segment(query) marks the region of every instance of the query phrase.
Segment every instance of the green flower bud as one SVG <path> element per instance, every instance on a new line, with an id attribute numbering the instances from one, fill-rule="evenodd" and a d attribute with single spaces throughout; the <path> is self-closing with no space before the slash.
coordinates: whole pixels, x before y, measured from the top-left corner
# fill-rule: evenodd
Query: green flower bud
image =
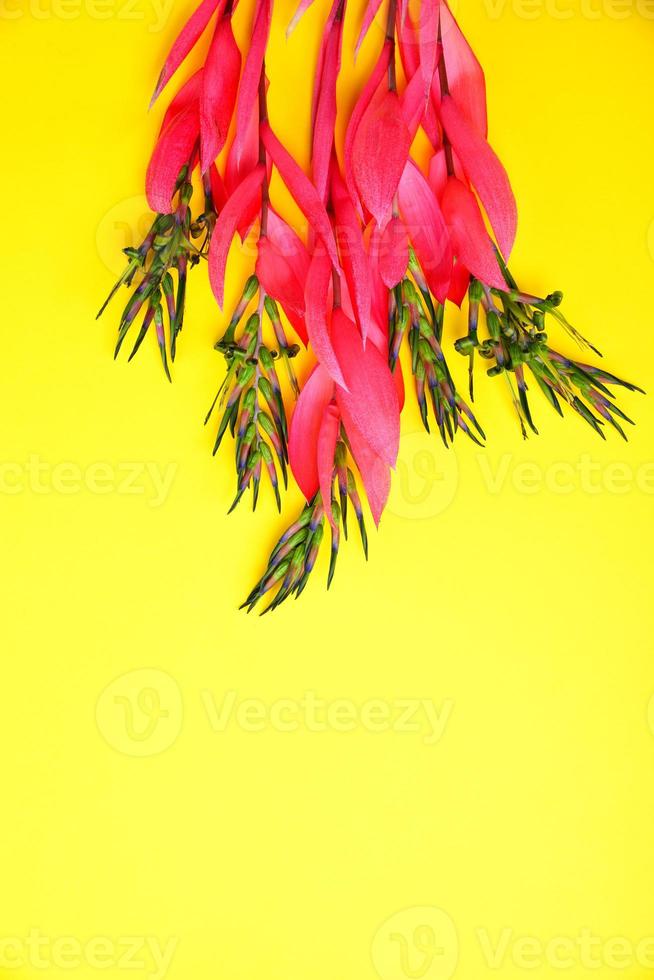
<path id="1" fill-rule="evenodd" d="M 248 279 L 245 286 L 243 294 L 243 299 L 250 301 L 256 293 L 259 287 L 259 282 L 256 275 L 251 275 Z"/>
<path id="2" fill-rule="evenodd" d="M 270 372 L 274 369 L 273 358 L 268 348 L 261 346 L 259 353 L 259 358 L 262 365 L 267 372 Z"/>
<path id="3" fill-rule="evenodd" d="M 270 296 L 266 295 L 264 302 L 264 308 L 271 322 L 280 322 L 280 317 L 279 310 L 275 301 Z"/>
<path id="4" fill-rule="evenodd" d="M 501 323 L 499 315 L 492 310 L 487 312 L 486 316 L 488 329 L 491 337 L 494 340 L 499 340 L 501 329 Z"/>
<path id="5" fill-rule="evenodd" d="M 473 279 L 470 284 L 468 292 L 469 301 L 473 303 L 481 301 L 483 294 L 483 289 L 481 284 L 477 279 Z"/>
<path id="6" fill-rule="evenodd" d="M 476 346 L 472 338 L 468 336 L 457 338 L 454 343 L 455 350 L 462 355 L 466 355 L 472 353 Z"/>

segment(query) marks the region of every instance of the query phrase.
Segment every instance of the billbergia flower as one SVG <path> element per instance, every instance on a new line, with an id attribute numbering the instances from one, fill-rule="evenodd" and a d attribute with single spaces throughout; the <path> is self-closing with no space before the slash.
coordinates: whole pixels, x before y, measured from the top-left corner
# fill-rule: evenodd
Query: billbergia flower
<path id="1" fill-rule="evenodd" d="M 400 414 L 406 399 L 403 372 L 410 376 L 424 426 L 436 429 L 447 448 L 460 431 L 481 446 L 487 438 L 472 409 L 475 373 L 485 361 L 488 375 L 505 378 L 524 436 L 537 430 L 528 393 L 537 388 L 559 415 L 567 405 L 603 437 L 607 424 L 626 438 L 624 423 L 632 422 L 615 401 L 614 389 L 641 390 L 588 361 L 587 352 L 574 359 L 549 340 L 552 329 L 562 329 L 583 351 L 600 353 L 565 320 L 558 291 L 542 298 L 520 288 L 508 268 L 517 230 L 517 207 L 507 172 L 489 142 L 485 75 L 445 0 L 386 0 L 384 35 L 372 68 L 346 119 L 338 99 L 342 59 L 355 57 L 382 7 L 382 0 L 368 0 L 354 51 L 345 50 L 347 0 L 331 0 L 312 77 L 310 174 L 293 159 L 269 120 L 266 52 L 273 21 L 273 0 L 255 0 L 249 42 L 241 53 L 231 27 L 236 0 L 201 0 L 172 46 L 154 91 L 153 104 L 206 32 L 208 49 L 201 67 L 179 86 L 166 111 L 146 174 L 146 195 L 154 214 L 150 230 L 139 247 L 125 249 L 127 265 L 102 309 L 123 285 L 131 292 L 120 319 L 116 355 L 134 326 L 133 357 L 152 327 L 168 378 L 184 319 L 189 269 L 205 264 L 222 321 L 216 346 L 226 366 L 207 419 L 215 424 L 214 453 L 229 434 L 234 440 L 236 484 L 232 510 L 249 489 L 256 507 L 262 478 L 270 483 L 278 510 L 290 476 L 306 499 L 301 513 L 286 525 L 244 607 L 273 609 L 305 589 L 325 538 L 332 547 L 326 583 L 332 583 L 339 549 L 354 516 L 367 558 L 366 507 L 378 526 L 388 499 L 400 438 Z M 254 242 L 254 262 L 236 303 L 222 315 L 232 242 Z M 468 393 L 458 391 L 446 329 L 449 304 L 467 308 L 468 330 L 452 347 L 468 360 Z M 305 218 L 306 235 L 289 225 L 269 191 L 275 170 Z M 286 33 L 291 31 L 314 0 L 301 0 Z M 419 130 L 429 152 L 414 153 Z"/>

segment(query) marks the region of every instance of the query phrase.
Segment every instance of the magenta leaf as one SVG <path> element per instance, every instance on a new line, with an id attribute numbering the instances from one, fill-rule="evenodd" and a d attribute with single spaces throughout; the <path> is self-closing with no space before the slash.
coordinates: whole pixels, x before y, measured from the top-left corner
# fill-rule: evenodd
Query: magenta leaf
<path id="1" fill-rule="evenodd" d="M 472 127 L 451 97 L 445 96 L 441 102 L 440 111 L 442 122 L 448 137 L 460 160 L 466 175 L 476 191 L 487 214 L 501 252 L 507 260 L 515 239 L 517 224 L 517 207 L 507 173 L 496 155 L 485 139 Z"/>
<path id="2" fill-rule="evenodd" d="M 388 288 L 393 288 L 405 275 L 408 263 L 409 255 L 408 251 L 409 245 L 407 230 L 403 222 L 398 217 L 392 217 L 381 235 L 379 246 L 379 272 L 383 281 Z"/>
<path id="3" fill-rule="evenodd" d="M 370 274 L 368 257 L 365 249 L 361 227 L 353 204 L 335 161 L 332 166 L 331 189 L 331 198 L 337 231 L 339 252 L 356 318 L 365 344 L 368 333 L 371 305 Z"/>
<path id="4" fill-rule="evenodd" d="M 460 29 L 445 0 L 441 0 L 440 15 L 444 62 L 447 74 L 449 92 L 469 121 L 484 139 L 487 135 L 486 89 L 483 70 Z M 438 92 L 437 84 L 438 74 L 434 80 L 434 89 Z"/>
<path id="5" fill-rule="evenodd" d="M 335 267 L 339 268 L 335 239 L 326 210 L 310 180 L 277 138 L 267 122 L 260 127 L 261 136 L 265 147 L 288 189 L 313 229 L 321 238 Z"/>
<path id="6" fill-rule="evenodd" d="M 391 52 L 390 43 L 386 42 L 383 47 L 378 60 L 352 111 L 346 132 L 344 147 L 344 168 L 345 180 L 352 199 L 356 202 L 358 198 L 353 166 L 353 151 L 354 141 L 362 118 L 374 97 L 388 66 Z"/>
<path id="7" fill-rule="evenodd" d="M 199 116 L 196 104 L 192 103 L 176 115 L 159 137 L 148 166 L 146 177 L 146 194 L 149 206 L 153 211 L 161 213 L 173 213 L 172 199 L 180 171 L 188 162 L 199 135 Z"/>
<path id="8" fill-rule="evenodd" d="M 294 14 L 289 23 L 286 30 L 286 37 L 289 38 L 306 12 L 313 4 L 314 0 L 300 0 Z"/>
<path id="9" fill-rule="evenodd" d="M 319 245 L 313 253 L 306 281 L 305 299 L 306 317 L 306 325 L 309 341 L 317 358 L 332 379 L 342 386 L 347 386 L 330 337 L 328 319 L 329 298 L 332 273 L 332 263 Z"/>
<path id="10" fill-rule="evenodd" d="M 317 459 L 317 448 L 320 429 L 324 413 L 334 394 L 334 383 L 322 366 L 318 364 L 303 386 L 297 401 L 291 420 L 289 434 L 289 460 L 292 471 L 299 488 L 309 502 L 319 489 L 319 477 Z"/>
<path id="11" fill-rule="evenodd" d="M 223 18 L 218 22 L 206 60 L 203 74 L 200 103 L 201 145 L 201 167 L 203 173 L 207 171 L 225 145 L 234 109 L 240 76 L 241 56 L 235 41 L 230 18 Z"/>
<path id="12" fill-rule="evenodd" d="M 176 116 L 190 105 L 193 104 L 199 105 L 204 70 L 202 67 L 190 77 L 182 86 L 172 100 L 169 105 L 164 116 L 160 130 L 160 134 L 164 131 Z"/>
<path id="13" fill-rule="evenodd" d="M 432 293 L 441 303 L 445 302 L 450 280 L 452 261 L 452 253 L 449 234 L 441 209 L 429 184 L 413 161 L 409 161 L 403 173 L 398 192 L 399 206 L 408 234 Z"/>
<path id="14" fill-rule="evenodd" d="M 390 492 L 390 469 L 388 464 L 370 448 L 368 442 L 355 424 L 345 405 L 339 392 L 337 390 L 337 400 L 341 412 L 346 433 L 354 459 L 361 476 L 374 522 L 378 526 Z"/>
<path id="15" fill-rule="evenodd" d="M 361 337 L 355 325 L 340 309 L 335 309 L 332 318 L 332 343 L 348 389 L 338 388 L 339 404 L 343 405 L 372 450 L 391 466 L 395 464 L 398 450 L 400 429 L 398 395 L 387 360 L 372 343 L 363 346 Z"/>
<path id="16" fill-rule="evenodd" d="M 270 27 L 272 12 L 272 0 L 257 0 L 250 45 L 246 58 L 240 85 L 236 114 L 236 132 L 231 151 L 234 155 L 236 163 L 239 162 L 245 150 L 252 118 L 252 113 L 256 103 L 261 74 Z"/>
<path id="17" fill-rule="evenodd" d="M 355 59 L 364 40 L 373 22 L 381 4 L 381 0 L 367 0 L 367 2 L 361 27 L 355 49 Z"/>
<path id="18" fill-rule="evenodd" d="M 363 203 L 379 225 L 383 225 L 389 216 L 395 194 L 409 155 L 411 140 L 409 131 L 405 122 L 400 101 L 396 92 L 387 90 L 381 99 L 370 103 L 363 114 L 355 135 L 352 150 L 353 173 L 358 191 Z"/>
<path id="19" fill-rule="evenodd" d="M 188 20 L 172 46 L 159 77 L 150 105 L 152 106 L 165 86 L 195 45 L 207 26 L 214 13 L 218 11 L 220 16 L 226 0 L 203 0 Z"/>
<path id="20" fill-rule="evenodd" d="M 476 199 L 471 190 L 455 177 L 449 177 L 441 201 L 442 212 L 450 232 L 455 255 L 473 275 L 488 286 L 499 288 L 506 288 L 503 280 L 488 232 L 486 228 Z"/>
<path id="21" fill-rule="evenodd" d="M 325 409 L 319 431 L 317 447 L 317 466 L 319 478 L 319 485 L 326 517 L 333 528 L 337 530 L 337 524 L 334 518 L 331 504 L 334 467 L 334 456 L 339 434 L 340 422 L 340 413 L 335 403 L 330 403 Z"/>
<path id="22" fill-rule="evenodd" d="M 223 308 L 225 269 L 230 246 L 243 212 L 251 208 L 259 195 L 265 172 L 264 165 L 259 165 L 248 175 L 227 201 L 215 224 L 209 249 L 208 262 L 210 283 L 219 307 Z"/>
<path id="23" fill-rule="evenodd" d="M 334 140 L 334 130 L 336 119 L 336 87 L 341 62 L 342 18 L 333 22 L 325 43 L 322 68 L 315 115 L 312 145 L 312 177 L 319 197 L 322 201 L 326 201 L 330 162 Z"/>

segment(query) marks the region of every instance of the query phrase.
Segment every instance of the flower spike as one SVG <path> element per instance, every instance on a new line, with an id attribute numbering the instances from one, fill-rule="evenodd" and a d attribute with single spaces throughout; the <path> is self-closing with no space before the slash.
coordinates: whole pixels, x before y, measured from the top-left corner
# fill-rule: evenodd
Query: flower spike
<path id="1" fill-rule="evenodd" d="M 340 103 L 341 65 L 356 56 L 381 8 L 381 0 L 368 0 L 353 34 L 346 28 L 347 0 L 332 0 L 326 17 L 311 86 L 310 174 L 304 171 L 276 133 L 268 117 L 266 55 L 273 26 L 273 0 L 256 0 L 248 44 L 240 51 L 231 24 L 237 0 L 200 0 L 171 48 L 155 87 L 154 102 L 205 34 L 209 43 L 203 63 L 178 89 L 166 109 L 144 181 L 153 216 L 150 229 L 139 246 L 125 249 L 126 265 L 99 313 L 123 287 L 129 292 L 119 320 L 116 357 L 130 334 L 130 361 L 153 333 L 166 378 L 170 379 L 184 320 L 190 269 L 205 263 L 217 308 L 224 309 L 230 249 L 235 241 L 254 245 L 253 264 L 236 303 L 226 311 L 215 348 L 225 365 L 205 423 L 213 425 L 213 453 L 232 440 L 236 481 L 230 511 L 250 492 L 255 509 L 264 483 L 279 510 L 290 477 L 306 499 L 300 514 L 285 526 L 243 608 L 271 611 L 305 590 L 325 541 L 329 541 L 326 588 L 334 581 L 339 551 L 356 521 L 365 558 L 369 550 L 364 505 L 378 527 L 388 499 L 400 442 L 400 413 L 412 389 L 424 427 L 451 449 L 459 433 L 482 447 L 487 437 L 474 410 L 475 373 L 486 366 L 488 376 L 504 378 L 523 437 L 539 431 L 533 393 L 538 391 L 560 417 L 573 411 L 603 439 L 612 428 L 624 439 L 632 420 L 617 402 L 616 392 L 642 390 L 591 362 L 599 352 L 565 319 L 559 291 L 542 298 L 519 288 L 508 267 L 517 231 L 517 206 L 507 172 L 489 143 L 485 74 L 445 0 L 386 0 L 384 35 L 375 60 L 347 119 Z M 304 238 L 286 221 L 270 193 L 274 169 L 305 217 L 309 230 Z M 457 388 L 448 326 L 450 303 L 463 308 L 468 330 L 452 346 L 467 361 L 466 392 Z M 561 328 L 584 352 L 571 357 L 553 337 Z M 289 35 L 313 0 L 301 0 L 287 29 Z M 420 130 L 430 158 L 417 160 L 412 152 Z"/>

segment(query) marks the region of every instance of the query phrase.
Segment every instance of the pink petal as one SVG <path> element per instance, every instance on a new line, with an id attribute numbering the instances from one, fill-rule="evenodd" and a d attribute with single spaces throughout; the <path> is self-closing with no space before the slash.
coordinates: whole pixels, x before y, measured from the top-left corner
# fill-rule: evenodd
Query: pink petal
<path id="1" fill-rule="evenodd" d="M 395 465 L 399 442 L 399 408 L 396 387 L 386 359 L 372 343 L 364 348 L 355 324 L 347 318 L 341 309 L 335 309 L 332 319 L 332 343 L 342 370 L 348 390 L 338 389 L 339 403 L 343 405 L 372 450 L 390 465 Z"/>
<path id="2" fill-rule="evenodd" d="M 256 103 L 262 68 L 270 27 L 272 11 L 272 0 L 257 0 L 251 39 L 241 79 L 236 115 L 236 132 L 232 149 L 238 163 L 245 149 L 252 112 Z"/>
<path id="3" fill-rule="evenodd" d="M 188 163 L 199 134 L 199 115 L 195 105 L 191 104 L 176 115 L 166 129 L 159 137 L 148 166 L 146 177 L 146 194 L 149 206 L 153 211 L 163 213 L 172 213 L 172 197 L 181 168 Z"/>
<path id="4" fill-rule="evenodd" d="M 401 61 L 407 80 L 410 80 L 420 69 L 419 42 L 419 35 L 417 27 L 413 22 L 407 9 L 407 11 L 400 18 L 398 26 L 398 37 Z"/>
<path id="5" fill-rule="evenodd" d="M 405 224 L 398 218 L 393 216 L 384 230 L 380 239 L 379 256 L 379 270 L 382 280 L 389 289 L 394 287 L 405 275 L 408 264 L 409 255 L 408 251 L 409 243 Z"/>
<path id="6" fill-rule="evenodd" d="M 288 444 L 290 465 L 297 484 L 307 501 L 311 500 L 319 488 L 319 477 L 317 461 L 317 445 L 323 415 L 334 394 L 334 383 L 325 370 L 318 364 L 303 386 L 299 396 L 291 419 Z"/>
<path id="7" fill-rule="evenodd" d="M 460 307 L 466 295 L 470 282 L 470 273 L 460 261 L 456 261 L 453 265 L 451 280 L 447 298 Z"/>
<path id="8" fill-rule="evenodd" d="M 203 174 L 209 168 L 225 145 L 234 109 L 240 76 L 241 56 L 235 41 L 230 18 L 222 18 L 217 25 L 205 63 L 200 102 L 201 140 L 201 164 Z"/>
<path id="9" fill-rule="evenodd" d="M 260 195 L 260 189 L 263 181 L 265 170 L 263 165 L 258 165 L 244 180 L 227 201 L 216 222 L 211 239 L 208 258 L 209 276 L 212 290 L 220 308 L 223 306 L 225 269 L 230 246 L 243 211 L 251 208 L 253 203 Z"/>
<path id="10" fill-rule="evenodd" d="M 225 184 L 228 196 L 241 184 L 244 179 L 258 165 L 259 149 L 259 124 L 258 105 L 254 105 L 242 157 L 237 161 L 232 145 L 228 151 L 225 166 Z M 242 242 L 246 238 L 259 211 L 259 203 L 255 200 L 249 211 L 243 213 L 238 224 L 237 230 Z M 268 180 L 270 178 L 272 164 L 268 158 L 267 163 Z"/>
<path id="11" fill-rule="evenodd" d="M 443 215 L 450 231 L 454 251 L 458 259 L 469 269 L 470 273 L 488 286 L 505 289 L 505 284 L 500 272 L 495 254 L 476 199 L 471 191 L 457 177 L 449 177 L 442 197 L 441 204 Z"/>
<path id="12" fill-rule="evenodd" d="M 424 177 L 413 161 L 409 161 L 403 173 L 400 183 L 398 196 L 400 209 L 411 241 L 431 291 L 442 304 L 447 295 L 451 271 L 452 255 L 450 239 L 444 218 L 433 191 Z"/>
<path id="13" fill-rule="evenodd" d="M 429 165 L 429 182 L 438 200 L 445 188 L 448 176 L 446 157 L 444 149 L 439 149 L 431 158 Z"/>
<path id="14" fill-rule="evenodd" d="M 265 290 L 272 298 L 281 303 L 285 310 L 289 308 L 300 315 L 304 315 L 304 296 L 303 285 L 296 276 L 292 267 L 285 258 L 281 255 L 268 237 L 259 238 L 258 251 L 255 271 Z"/>
<path id="15" fill-rule="evenodd" d="M 343 402 L 337 390 L 337 398 L 350 448 L 363 482 L 374 523 L 378 526 L 390 492 L 390 469 L 387 463 L 371 449 L 368 443 L 359 431 Z"/>
<path id="16" fill-rule="evenodd" d="M 416 72 L 409 81 L 401 97 L 402 110 L 412 143 L 426 111 L 428 94 L 429 90 L 425 85 L 421 72 Z"/>
<path id="17" fill-rule="evenodd" d="M 388 288 L 384 283 L 379 272 L 379 257 L 382 234 L 377 226 L 373 225 L 369 245 L 369 264 L 371 281 L 372 301 L 369 339 L 375 346 L 383 357 L 387 359 L 389 338 L 388 325 L 388 319 L 389 297 Z M 403 408 L 405 392 L 401 368 L 399 362 L 393 372 L 393 378 L 396 386 L 400 412 Z"/>
<path id="18" fill-rule="evenodd" d="M 310 262 L 310 257 L 304 244 L 293 230 L 273 209 L 269 207 L 268 216 L 268 238 L 281 258 L 286 262 L 294 279 L 300 284 L 300 297 L 295 294 L 295 285 L 290 286 L 291 294 L 280 300 L 286 315 L 302 343 L 306 346 L 308 341 L 305 319 L 304 291 Z M 296 308 L 297 303 L 302 304 Z"/>
<path id="19" fill-rule="evenodd" d="M 356 132 L 352 149 L 353 172 L 361 200 L 379 224 L 384 224 L 390 211 L 400 178 L 408 158 L 411 142 L 410 134 L 403 117 L 400 100 L 396 92 L 387 90 L 379 102 L 370 104 L 365 111 Z"/>
<path id="20" fill-rule="evenodd" d="M 334 471 L 334 456 L 340 428 L 340 414 L 336 405 L 332 403 L 325 409 L 319 431 L 317 449 L 317 464 L 319 479 L 319 485 L 326 517 L 331 525 L 336 529 L 337 525 L 334 519 L 331 502 Z"/>
<path id="21" fill-rule="evenodd" d="M 373 222 L 368 246 L 371 287 L 371 320 L 369 330 L 369 336 L 372 342 L 381 350 L 387 349 L 388 343 L 388 312 L 389 304 L 388 289 L 383 281 L 380 271 L 381 231 Z"/>
<path id="22" fill-rule="evenodd" d="M 402 21 L 402 28 L 399 35 L 399 47 L 401 60 L 405 75 L 410 85 L 416 75 L 424 77 L 420 66 L 417 30 L 407 14 Z M 440 131 L 438 121 L 431 100 L 429 98 L 420 121 L 427 136 L 434 147 L 440 143 Z M 404 96 L 411 101 L 411 94 L 405 90 Z M 405 109 L 405 118 L 411 131 L 411 126 Z M 413 85 L 418 86 L 417 80 Z"/>
<path id="23" fill-rule="evenodd" d="M 381 0 L 367 0 L 367 3 L 361 28 L 355 48 L 355 59 L 364 40 L 373 22 L 381 4 Z"/>
<path id="24" fill-rule="evenodd" d="M 338 268 L 338 259 L 335 240 L 327 212 L 312 183 L 274 134 L 268 123 L 264 123 L 260 128 L 261 137 L 267 151 L 291 194 L 314 230 L 321 237 L 335 267 Z"/>
<path id="25" fill-rule="evenodd" d="M 203 74 L 204 69 L 198 69 L 184 84 L 179 90 L 169 105 L 164 116 L 160 130 L 160 134 L 166 129 L 175 116 L 192 104 L 199 104 L 199 100 L 201 91 Z"/>
<path id="26" fill-rule="evenodd" d="M 150 105 L 152 106 L 167 83 L 195 45 L 207 26 L 213 14 L 218 10 L 220 17 L 226 0 L 203 0 L 188 20 L 171 48 L 158 80 Z"/>
<path id="27" fill-rule="evenodd" d="M 334 22 L 327 36 L 323 56 L 323 62 L 315 116 L 312 146 L 312 170 L 313 182 L 321 200 L 326 201 L 330 161 L 334 142 L 334 129 L 336 118 L 336 85 L 341 63 L 341 46 L 343 21 L 342 17 Z"/>
<path id="28" fill-rule="evenodd" d="M 444 62 L 447 74 L 449 92 L 461 110 L 479 134 L 485 138 L 487 134 L 487 117 L 485 80 L 482 68 L 463 35 L 445 0 L 441 0 L 440 14 Z"/>
<path id="29" fill-rule="evenodd" d="M 300 0 L 300 1 L 293 16 L 286 29 L 286 37 L 289 38 L 306 12 L 311 6 L 315 0 Z"/>
<path id="30" fill-rule="evenodd" d="M 210 184 L 213 203 L 215 208 L 218 213 L 222 210 L 227 200 L 227 195 L 223 180 L 215 164 L 213 164 L 210 170 Z"/>
<path id="31" fill-rule="evenodd" d="M 240 156 L 237 158 L 233 141 L 226 156 L 225 171 L 225 183 L 228 194 L 231 194 L 242 181 L 258 164 L 259 148 L 259 122 L 258 105 L 254 104 L 247 130 L 244 138 Z"/>
<path id="32" fill-rule="evenodd" d="M 466 175 L 474 187 L 488 216 L 500 249 L 507 260 L 515 239 L 517 223 L 517 207 L 507 174 L 503 166 L 487 142 L 470 124 L 450 96 L 446 96 L 441 100 L 440 113 L 444 128 L 461 162 Z"/>
<path id="33" fill-rule="evenodd" d="M 253 107 L 243 152 L 238 162 L 234 150 L 233 142 L 226 156 L 225 171 L 225 184 L 228 197 L 239 186 L 247 175 L 259 164 L 259 116 L 257 103 Z M 259 203 L 255 200 L 249 211 L 243 213 L 239 221 L 237 229 L 240 238 L 244 242 L 259 212 Z M 272 169 L 272 162 L 267 158 L 267 175 L 269 181 Z M 269 84 L 266 79 L 266 91 Z"/>
<path id="34" fill-rule="evenodd" d="M 356 202 L 358 198 L 353 166 L 353 149 L 355 137 L 362 118 L 372 100 L 379 85 L 386 72 L 389 62 L 391 49 L 390 42 L 385 42 L 376 65 L 357 101 L 352 111 L 346 133 L 344 147 L 344 171 L 346 183 L 352 200 Z"/>
<path id="35" fill-rule="evenodd" d="M 330 337 L 327 314 L 332 273 L 332 265 L 329 258 L 319 246 L 312 257 L 306 282 L 305 298 L 306 318 L 306 325 L 309 341 L 318 360 L 334 381 L 345 387 L 346 383 Z"/>
<path id="36" fill-rule="evenodd" d="M 431 86 L 438 59 L 438 36 L 440 0 L 421 0 L 419 16 L 419 45 L 421 73 L 427 92 Z"/>
<path id="37" fill-rule="evenodd" d="M 371 304 L 370 271 L 361 228 L 355 209 L 336 164 L 332 168 L 331 197 L 338 237 L 339 252 L 349 291 L 354 307 L 364 344 L 367 338 Z"/>
<path id="38" fill-rule="evenodd" d="M 257 249 L 258 253 L 255 271 L 265 290 L 272 298 L 279 302 L 302 342 L 306 345 L 308 340 L 304 318 L 305 314 L 304 291 L 306 276 L 302 277 L 302 269 L 291 260 L 286 252 L 277 245 L 271 235 L 259 239 Z"/>
<path id="39" fill-rule="evenodd" d="M 333 2 L 323 28 L 321 45 L 319 49 L 317 62 L 314 74 L 311 108 L 311 123 L 313 128 L 318 104 L 323 75 L 326 47 L 334 20 L 340 5 L 340 0 L 333 0 Z"/>
<path id="40" fill-rule="evenodd" d="M 293 229 L 270 207 L 268 213 L 268 236 L 274 243 L 278 250 L 293 266 L 300 281 L 304 283 L 306 279 L 311 259 L 307 248 Z"/>

